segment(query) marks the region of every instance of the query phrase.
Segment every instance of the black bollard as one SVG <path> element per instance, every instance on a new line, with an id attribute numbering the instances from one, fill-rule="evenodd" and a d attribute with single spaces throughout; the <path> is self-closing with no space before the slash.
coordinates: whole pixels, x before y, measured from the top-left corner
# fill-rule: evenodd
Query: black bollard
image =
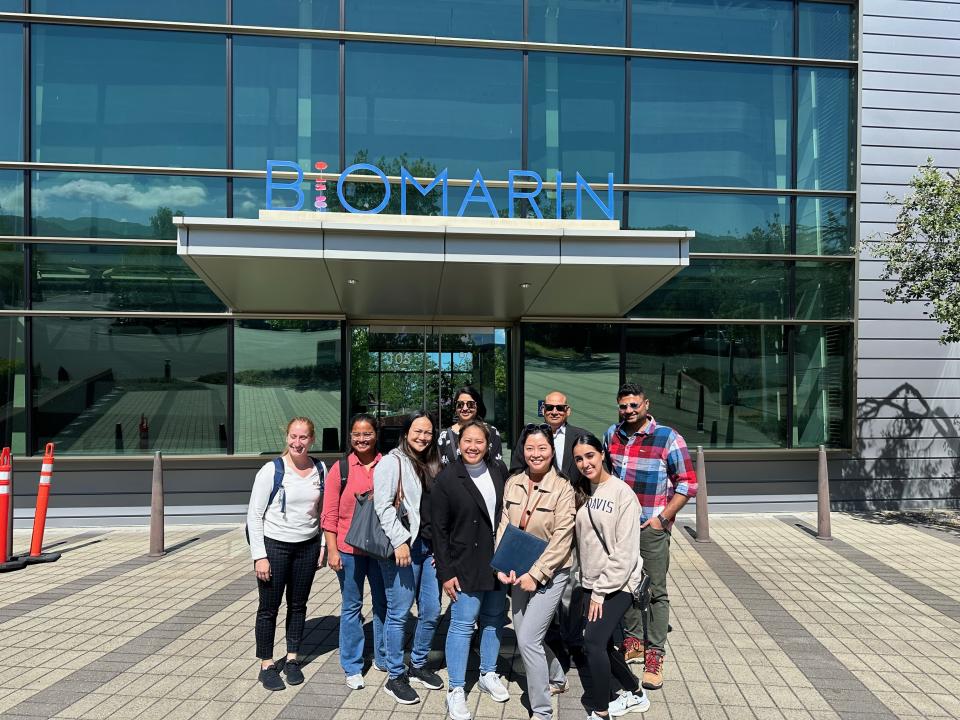
<path id="1" fill-rule="evenodd" d="M 713 420 L 711 426 L 710 439 L 710 443 L 711 447 L 716 447 L 718 440 L 718 422 L 715 420 Z"/>
<path id="2" fill-rule="evenodd" d="M 681 409 L 682 389 L 682 372 L 678 370 L 677 375 L 677 381 L 676 390 L 675 405 L 676 409 Z"/>
<path id="3" fill-rule="evenodd" d="M 115 423 L 115 450 L 121 453 L 124 449 L 123 432 L 122 423 Z"/>
<path id="4" fill-rule="evenodd" d="M 660 393 L 665 395 L 665 378 L 666 372 L 665 367 L 665 363 L 662 363 L 661 367 L 660 382 Z"/>
<path id="5" fill-rule="evenodd" d="M 697 430 L 702 432 L 704 429 L 705 394 L 705 389 L 703 385 L 700 385 L 699 392 L 697 418 Z"/>
<path id="6" fill-rule="evenodd" d="M 735 414 L 734 405 L 729 405 L 728 416 L 726 432 L 725 445 L 730 448 L 734 443 L 734 423 L 735 419 L 734 414 Z"/>
<path id="7" fill-rule="evenodd" d="M 218 428 L 218 433 L 219 445 L 220 449 L 225 451 L 227 448 L 227 435 L 226 428 L 225 424 L 221 423 Z"/>

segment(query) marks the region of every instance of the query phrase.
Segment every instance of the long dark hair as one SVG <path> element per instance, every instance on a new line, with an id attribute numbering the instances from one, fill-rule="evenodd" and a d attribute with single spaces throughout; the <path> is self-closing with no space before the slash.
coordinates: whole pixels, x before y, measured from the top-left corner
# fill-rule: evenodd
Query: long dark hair
<path id="1" fill-rule="evenodd" d="M 486 415 L 486 407 L 479 391 L 471 385 L 460 387 L 453 395 L 453 406 L 454 414 L 456 411 L 456 403 L 459 397 L 464 394 L 468 395 L 476 404 L 477 413 L 476 417 L 481 420 L 484 420 Z"/>
<path id="2" fill-rule="evenodd" d="M 411 413 L 405 417 L 401 427 L 401 434 L 398 447 L 411 461 L 421 483 L 427 491 L 431 490 L 434 479 L 440 470 L 440 458 L 437 443 L 438 428 L 436 420 L 432 414 L 422 409 Z M 407 437 L 413 423 L 420 418 L 427 418 L 431 424 L 433 435 L 431 442 L 423 453 L 418 453 L 408 444 Z"/>
<path id="3" fill-rule="evenodd" d="M 596 436 L 589 432 L 585 432 L 576 437 L 571 448 L 571 453 L 575 452 L 576 447 L 580 445 L 588 445 L 600 453 L 603 459 L 604 450 L 602 442 Z M 580 472 L 580 479 L 574 486 L 576 498 L 576 505 L 578 509 L 584 504 L 590 495 L 590 481 Z M 605 460 L 601 459 L 602 466 L 604 470 L 606 469 Z"/>

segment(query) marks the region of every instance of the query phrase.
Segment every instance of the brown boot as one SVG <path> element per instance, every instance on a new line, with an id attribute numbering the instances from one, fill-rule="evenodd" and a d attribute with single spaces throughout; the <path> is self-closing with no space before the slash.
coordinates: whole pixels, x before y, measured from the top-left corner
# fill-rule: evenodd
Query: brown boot
<path id="1" fill-rule="evenodd" d="M 636 664 L 644 661 L 645 653 L 645 648 L 642 641 L 635 638 L 628 637 L 624 639 L 623 647 L 624 659 L 629 664 Z"/>
<path id="2" fill-rule="evenodd" d="M 651 690 L 661 689 L 663 684 L 663 667 L 664 651 L 658 648 L 652 647 L 647 647 L 645 654 L 645 667 L 642 680 L 642 687 Z"/>

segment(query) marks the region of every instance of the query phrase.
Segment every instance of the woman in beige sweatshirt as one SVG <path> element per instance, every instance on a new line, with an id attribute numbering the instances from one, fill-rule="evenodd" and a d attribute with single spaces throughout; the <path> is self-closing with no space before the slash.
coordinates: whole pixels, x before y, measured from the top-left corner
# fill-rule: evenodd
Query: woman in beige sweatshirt
<path id="1" fill-rule="evenodd" d="M 603 453 L 601 441 L 590 433 L 577 438 L 572 450 L 574 461 L 583 478 L 583 491 L 587 496 L 576 514 L 576 531 L 581 584 L 584 605 L 588 607 L 584 636 L 584 648 L 591 677 L 591 720 L 601 720 L 610 716 L 617 717 L 631 711 L 645 712 L 649 707 L 649 701 L 621 654 L 613 645 L 613 635 L 624 614 L 633 601 L 633 593 L 641 581 L 642 561 L 639 554 L 640 506 L 632 489 L 619 479 L 610 475 L 603 466 Z M 622 687 L 618 697 L 611 701 L 611 675 Z"/>

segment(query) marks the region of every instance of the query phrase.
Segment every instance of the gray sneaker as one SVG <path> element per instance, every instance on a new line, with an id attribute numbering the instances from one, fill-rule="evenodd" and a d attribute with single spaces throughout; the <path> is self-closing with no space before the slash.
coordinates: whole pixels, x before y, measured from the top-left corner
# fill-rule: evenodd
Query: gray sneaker
<path id="1" fill-rule="evenodd" d="M 481 675 L 477 686 L 480 691 L 489 694 L 496 702 L 507 702 L 510 698 L 509 692 L 502 682 L 496 672 L 489 672 Z"/>

